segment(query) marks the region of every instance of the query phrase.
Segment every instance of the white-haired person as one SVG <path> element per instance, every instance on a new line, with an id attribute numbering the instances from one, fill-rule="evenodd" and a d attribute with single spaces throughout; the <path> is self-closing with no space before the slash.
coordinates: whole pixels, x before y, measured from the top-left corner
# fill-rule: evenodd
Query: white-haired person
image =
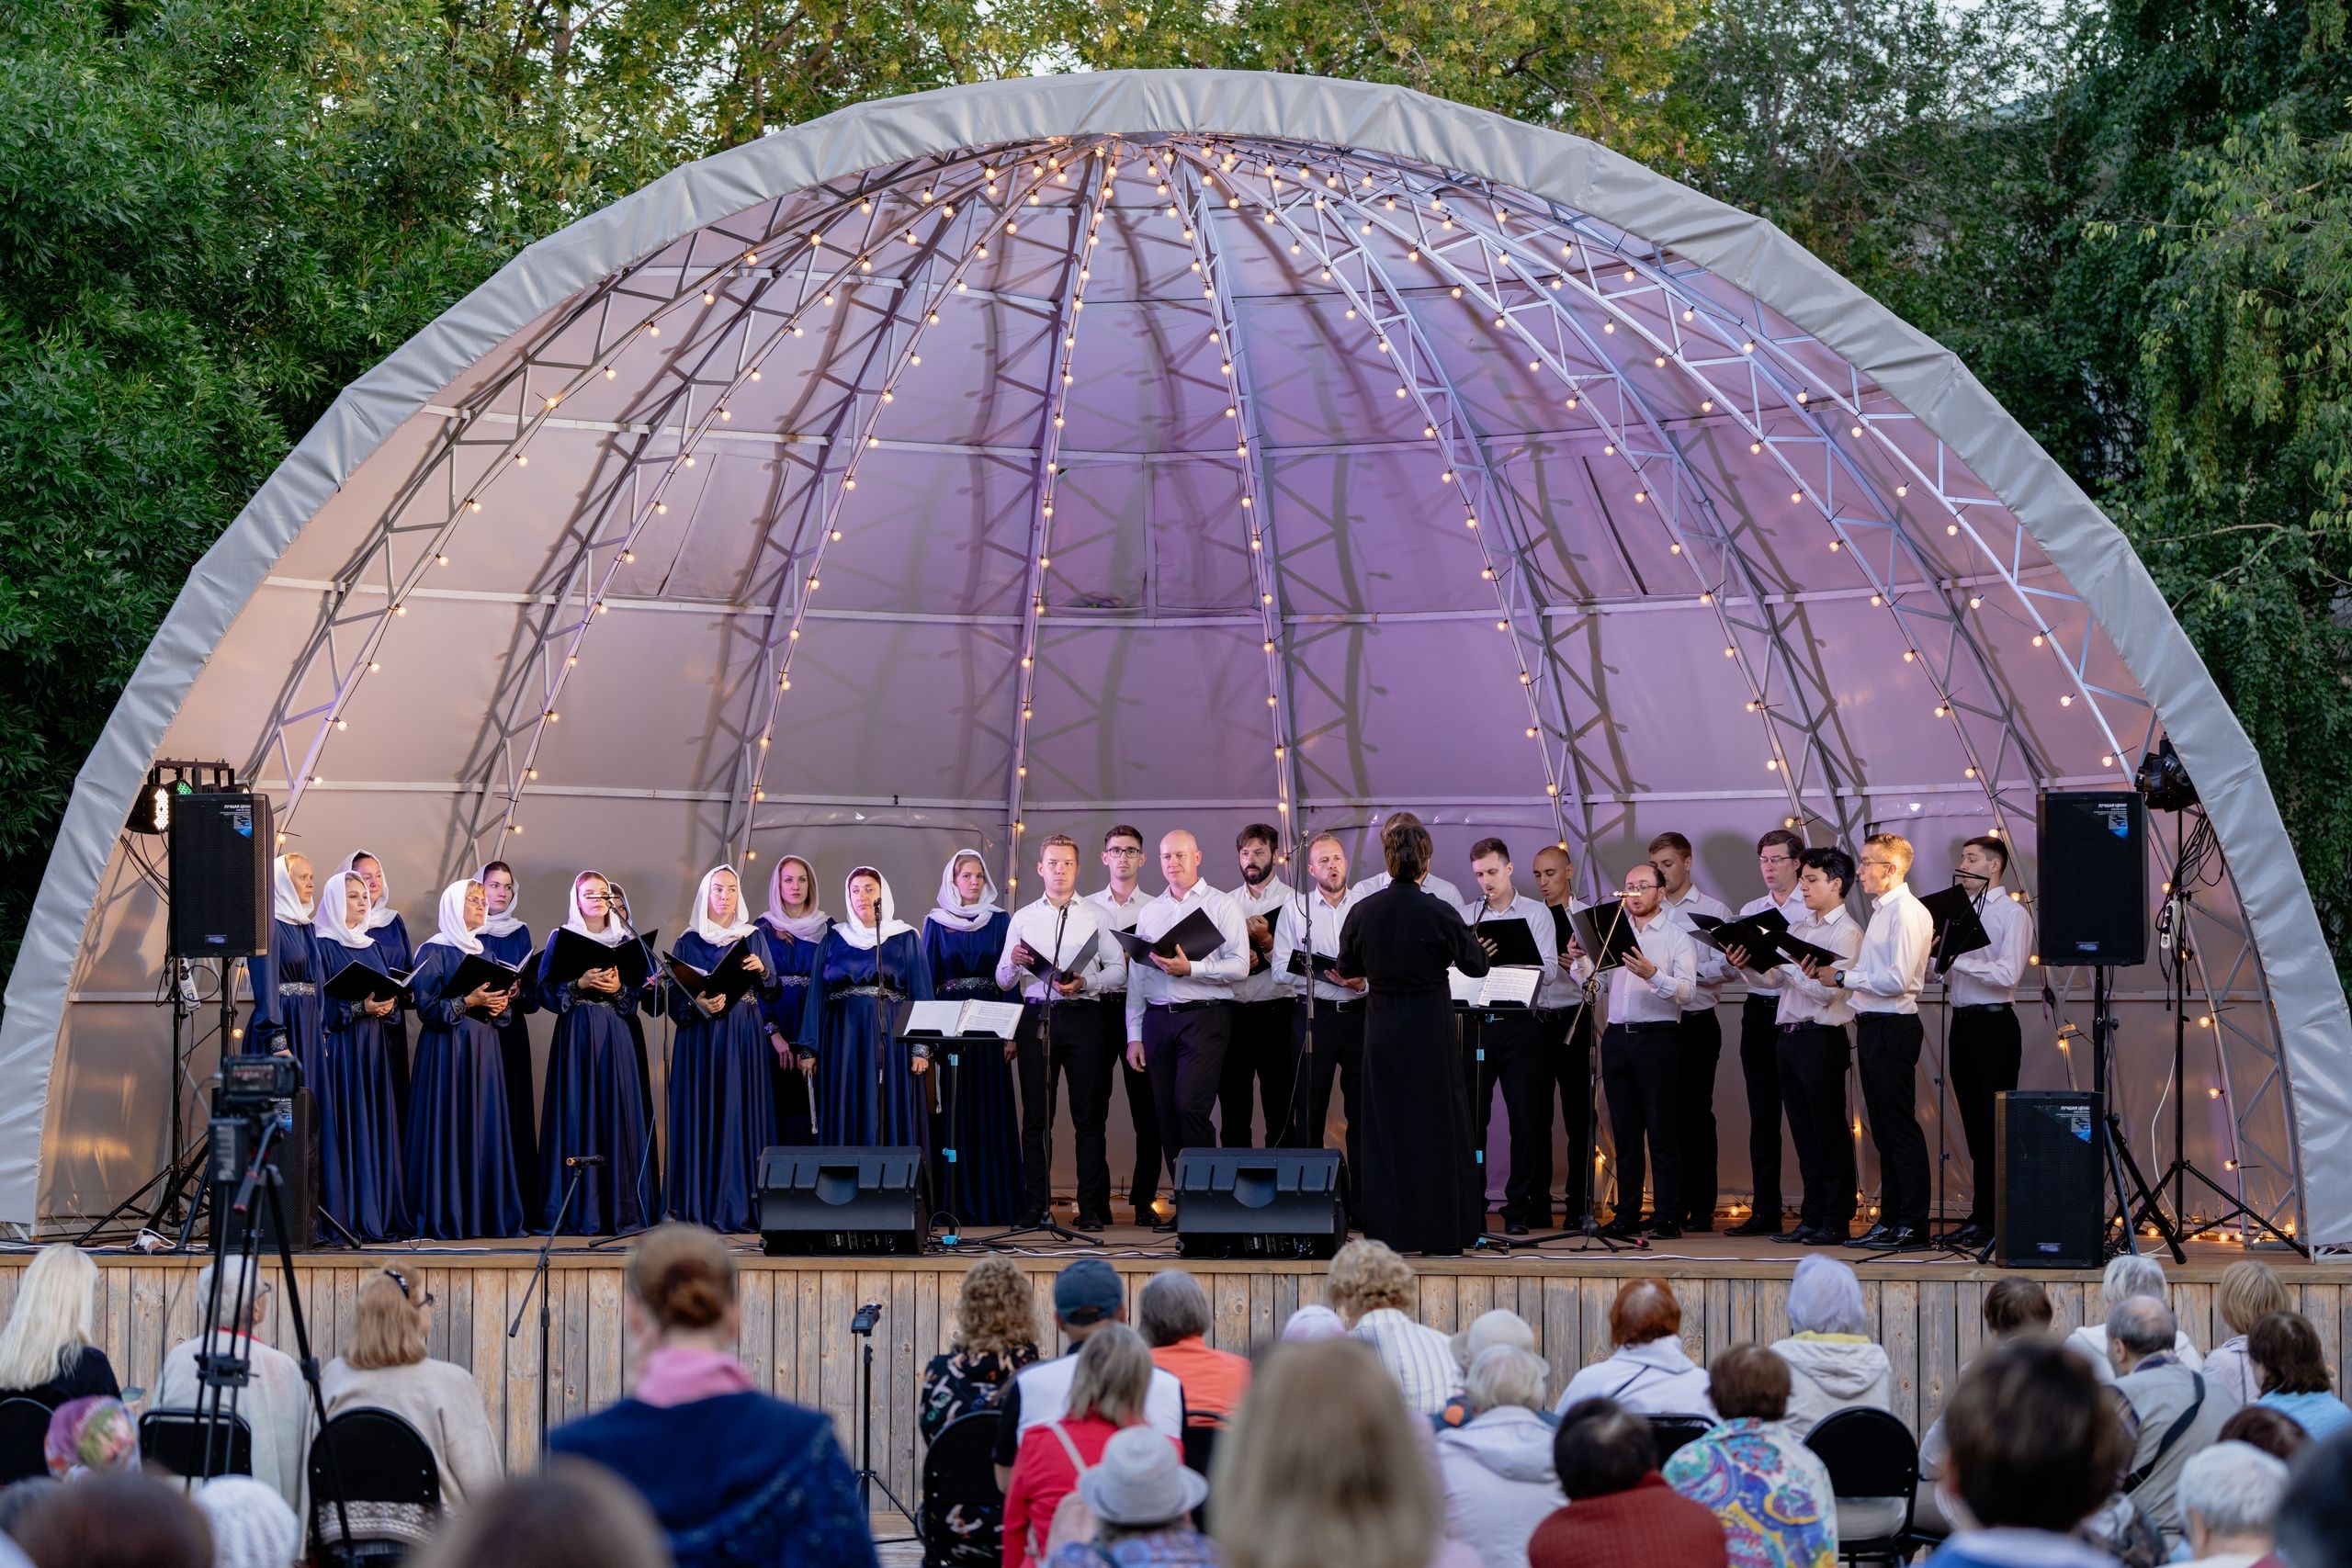
<path id="1" fill-rule="evenodd" d="M 2102 1384 L 2114 1382 L 2108 1348 L 2106 1318 L 2122 1302 L 2136 1297 L 2147 1297 L 2169 1304 L 2167 1284 L 2162 1267 L 2151 1257 L 2126 1253 L 2110 1260 L 2103 1274 L 2098 1310 L 2091 1320 L 2066 1336 L 2065 1344 L 2086 1357 Z M 2172 1355 L 2191 1371 L 2202 1371 L 2203 1357 L 2184 1331 L 2177 1331 Z"/>
<path id="2" fill-rule="evenodd" d="M 1519 1314 L 1505 1308 L 1495 1308 L 1480 1314 L 1468 1327 L 1458 1331 L 1450 1337 L 1450 1348 L 1464 1377 L 1480 1354 L 1489 1348 L 1503 1346 L 1532 1352 L 1536 1347 L 1532 1327 Z M 1462 1427 L 1473 1415 L 1467 1393 L 1456 1394 L 1431 1421 L 1439 1431 Z"/>
<path id="3" fill-rule="evenodd" d="M 2277 1516 L 2287 1487 L 2288 1465 L 2245 1442 L 2222 1441 L 2194 1455 L 2183 1469 L 2177 1495 L 2177 1508 L 2193 1568 L 2249 1568 L 2273 1551 Z"/>
<path id="4" fill-rule="evenodd" d="M 28 1398 L 53 1409 L 74 1399 L 90 1395 L 119 1397 L 118 1380 L 106 1354 L 92 1342 L 97 1269 L 94 1261 L 74 1246 L 59 1244 L 41 1248 L 23 1271 L 5 1328 L 0 1328 L 0 1398 Z"/>
<path id="5" fill-rule="evenodd" d="M 1623 1409 L 1641 1415 L 1689 1414 L 1714 1420 L 1706 1370 L 1692 1360 L 1680 1341 L 1681 1312 L 1669 1284 L 1658 1278 L 1627 1280 L 1619 1289 L 1609 1311 L 1609 1324 L 1612 1352 L 1608 1358 L 1579 1370 L 1568 1382 L 1555 1408 L 1560 1416 L 1585 1399 L 1607 1398 Z"/>
<path id="6" fill-rule="evenodd" d="M 1437 1442 L 1447 1507 L 1447 1535 L 1472 1547 L 1485 1568 L 1528 1568 L 1528 1542 L 1538 1524 L 1567 1502 L 1556 1477 L 1553 1458 L 1554 1427 L 1546 1416 L 1548 1363 L 1528 1349 L 1499 1344 L 1485 1348 L 1469 1366 L 1464 1396 L 1471 1413 L 1465 1425 L 1438 1433 Z"/>
<path id="7" fill-rule="evenodd" d="M 1869 1337 L 1869 1317 L 1859 1278 L 1851 1266 L 1817 1254 L 1800 1260 L 1792 1280 L 1786 1307 L 1791 1334 L 1770 1347 L 1790 1367 L 1792 1385 L 1784 1420 L 1801 1438 L 1831 1413 L 1851 1407 L 1892 1409 L 1892 1367 L 1885 1350 Z M 1841 1541 L 1875 1539 L 1902 1527 L 1905 1505 L 1900 1498 L 1838 1499 L 1837 1535 Z"/>
<path id="8" fill-rule="evenodd" d="M 289 1568 L 300 1558 L 303 1537 L 301 1523 L 274 1488 L 249 1476 L 227 1475 L 205 1483 L 192 1494 L 196 1506 L 204 1516 L 213 1546 L 212 1568 Z"/>
<path id="9" fill-rule="evenodd" d="M 230 1257 L 206 1264 L 192 1283 L 197 1320 L 205 1325 L 196 1337 L 174 1347 L 164 1359 L 153 1403 L 153 1409 L 198 1409 L 204 1393 L 198 1373 L 198 1355 L 239 1352 L 247 1359 L 249 1382 L 235 1393 L 236 1412 L 251 1426 L 253 1476 L 271 1485 L 300 1518 L 303 1513 L 308 1450 L 316 1427 L 309 1393 L 296 1359 L 255 1337 L 266 1315 L 273 1286 L 243 1258 Z M 219 1280 L 218 1303 L 213 1301 L 215 1278 Z"/>

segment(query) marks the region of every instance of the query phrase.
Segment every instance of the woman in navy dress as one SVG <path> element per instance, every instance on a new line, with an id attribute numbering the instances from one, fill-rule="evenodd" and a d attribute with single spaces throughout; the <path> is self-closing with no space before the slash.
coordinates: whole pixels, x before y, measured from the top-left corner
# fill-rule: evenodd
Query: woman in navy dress
<path id="1" fill-rule="evenodd" d="M 588 970 L 570 983 L 553 982 L 554 936 L 541 955 L 537 979 L 541 1005 L 557 1018 L 549 1053 L 541 1129 L 541 1189 L 546 1197 L 535 1228 L 577 1235 L 605 1235 L 649 1226 L 659 1220 L 659 1188 L 651 1153 L 652 1132 L 628 1019 L 644 1004 L 643 989 L 625 989 L 618 950 L 637 938 L 614 908 L 610 883 L 593 869 L 574 877 L 564 929 L 616 952 L 613 963 Z M 579 1186 L 568 1210 L 560 1214 L 568 1180 L 567 1157 L 602 1155 L 604 1166 L 578 1168 Z"/>
<path id="2" fill-rule="evenodd" d="M 485 863 L 474 876 L 485 889 L 486 917 L 477 934 L 487 955 L 524 972 L 526 982 L 513 1003 L 492 1021 L 498 1032 L 512 1145 L 526 1213 L 537 1213 L 539 1205 L 537 1145 L 535 1134 L 532 1050 L 526 1018 L 539 1008 L 531 979 L 536 951 L 532 931 L 519 917 L 519 891 L 513 870 L 503 860 Z"/>
<path id="3" fill-rule="evenodd" d="M 322 1015 L 318 986 L 324 975 L 313 928 L 315 884 L 313 872 L 306 857 L 293 853 L 277 856 L 273 867 L 274 911 L 268 955 L 245 959 L 254 1010 L 242 1046 L 245 1054 L 286 1053 L 299 1064 L 306 1085 L 314 1088 Z"/>
<path id="4" fill-rule="evenodd" d="M 948 1095 L 957 1160 L 957 1216 L 967 1224 L 1011 1224 L 1016 1218 L 1023 1184 L 1013 1060 L 1015 1044 L 1008 1040 L 999 1051 L 983 1043 L 965 1047 Z M 937 904 L 925 919 L 922 942 L 934 993 L 941 1000 L 1018 1000 L 995 984 L 994 968 L 1005 947 L 1009 915 L 998 907 L 996 892 L 978 851 L 958 850 L 942 872 Z"/>
<path id="5" fill-rule="evenodd" d="M 419 950 L 411 986 L 422 1024 L 411 1113 L 406 1126 L 405 1164 L 416 1231 L 420 1236 L 446 1239 L 520 1235 L 526 1221 L 511 1143 L 496 1017 L 514 1005 L 514 998 L 481 987 L 458 995 L 449 989 L 466 958 L 484 951 L 478 932 L 487 916 L 482 884 L 469 879 L 450 884 L 438 899 L 437 931 Z"/>
<path id="6" fill-rule="evenodd" d="M 677 1027 L 669 1077 L 668 1213 L 725 1233 L 755 1229 L 756 1164 L 761 1151 L 774 1141 L 774 1111 L 768 1068 L 773 1053 L 762 1005 L 774 994 L 775 965 L 766 940 L 756 923 L 745 919 L 735 869 L 722 864 L 705 874 L 696 892 L 694 917 L 673 947 L 673 955 L 696 968 L 710 971 L 739 939 L 748 946 L 746 964 L 760 979 L 730 1005 L 722 995 L 691 996 L 673 980 L 668 1009 Z"/>
<path id="7" fill-rule="evenodd" d="M 813 866 L 803 857 L 788 854 L 782 857 L 771 874 L 767 908 L 762 922 L 776 964 L 777 992 L 766 1010 L 768 1032 L 775 1054 L 772 1077 L 777 1141 L 787 1145 L 820 1142 L 815 1110 L 805 1074 L 798 1070 L 798 1047 L 809 1043 L 800 1039 L 809 983 L 832 919 L 818 907 Z"/>
<path id="8" fill-rule="evenodd" d="M 914 929 L 893 918 L 895 904 L 887 883 L 874 867 L 853 870 L 845 883 L 848 915 L 821 939 L 798 1039 L 803 1070 L 810 1072 L 825 1145 L 930 1146 L 929 1047 L 890 1036 L 899 1001 L 933 999 L 927 966 Z"/>
<path id="9" fill-rule="evenodd" d="M 376 944 L 390 974 L 409 973 L 415 959 L 403 918 L 390 904 L 388 886 L 380 858 L 362 849 L 347 858 L 342 869 L 359 877 L 368 888 L 371 902 L 363 929 Z M 410 1042 L 406 1015 L 414 1002 L 405 994 L 383 1022 L 393 1084 L 395 1105 L 406 1126 L 410 1108 L 411 1077 Z"/>
<path id="10" fill-rule="evenodd" d="M 365 1242 L 401 1239 L 410 1235 L 399 1117 L 394 1106 L 383 1021 L 396 1008 L 392 1000 L 345 1003 L 324 998 L 318 1071 L 310 1080 L 319 1108 L 322 1179 L 322 1205 L 328 1213 Z M 370 898 L 364 882 L 347 872 L 329 876 L 319 897 L 313 925 L 326 978 L 356 963 L 388 974 L 378 948 L 362 929 Z"/>

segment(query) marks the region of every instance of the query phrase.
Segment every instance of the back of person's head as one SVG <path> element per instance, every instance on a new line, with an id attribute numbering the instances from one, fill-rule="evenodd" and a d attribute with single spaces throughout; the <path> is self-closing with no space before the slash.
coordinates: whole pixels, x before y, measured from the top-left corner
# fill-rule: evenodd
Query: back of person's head
<path id="1" fill-rule="evenodd" d="M 1787 1299 L 1787 1315 L 1792 1333 L 1861 1335 L 1867 1333 L 1868 1324 L 1865 1302 L 1857 1272 L 1847 1264 L 1816 1255 L 1804 1258 L 1795 1267 Z"/>
<path id="2" fill-rule="evenodd" d="M 1124 1324 L 1104 1325 L 1088 1337 L 1079 1351 L 1068 1394 L 1068 1414 L 1071 1418 L 1098 1417 L 1120 1427 L 1142 1420 L 1153 1370 L 1148 1350 L 1140 1336 Z"/>
<path id="3" fill-rule="evenodd" d="M 95 1472 L 59 1488 L 29 1511 L 17 1535 L 17 1542 L 37 1568 L 211 1568 L 213 1546 L 204 1516 L 177 1488 L 132 1470 Z"/>
<path id="4" fill-rule="evenodd" d="M 1571 1504 L 1629 1490 L 1658 1465 L 1653 1436 L 1646 1419 L 1607 1397 L 1581 1399 L 1563 1412 L 1554 1441 L 1555 1468 L 1561 1486 Z"/>
<path id="5" fill-rule="evenodd" d="M 2264 1262 L 2244 1258 L 2225 1268 L 2215 1289 L 2215 1306 L 2233 1335 L 2248 1335 L 2263 1316 L 2292 1310 L 2292 1303 L 2278 1275 Z"/>
<path id="6" fill-rule="evenodd" d="M 292 1508 L 272 1485 L 247 1476 L 230 1475 L 209 1482 L 198 1488 L 193 1498 L 205 1517 L 213 1543 L 213 1568 L 288 1568 L 301 1553 L 302 1528 Z"/>
<path id="7" fill-rule="evenodd" d="M 238 1331 L 245 1329 L 254 1312 L 273 1287 L 268 1280 L 261 1276 L 254 1261 L 240 1256 L 223 1256 L 203 1265 L 192 1284 L 198 1332 L 212 1328 Z M 218 1302 L 213 1299 L 216 1279 L 219 1291 Z M 244 1311 L 238 1310 L 241 1298 L 246 1302 Z"/>
<path id="8" fill-rule="evenodd" d="M 1503 1308 L 1496 1308 L 1479 1314 L 1467 1328 L 1452 1335 L 1449 1344 L 1458 1367 L 1466 1372 L 1471 1364 L 1486 1350 L 1501 1345 L 1532 1351 L 1536 1344 L 1532 1328 L 1518 1313 Z"/>
<path id="9" fill-rule="evenodd" d="M 980 1258 L 966 1272 L 957 1298 L 954 1346 L 970 1355 L 994 1354 L 1005 1358 L 1038 1344 L 1035 1294 L 1027 1276 L 1008 1258 L 992 1253 Z"/>
<path id="10" fill-rule="evenodd" d="M 1678 1336 L 1682 1323 L 1679 1303 L 1666 1280 L 1654 1278 L 1639 1278 L 1628 1280 L 1618 1289 L 1608 1314 L 1611 1344 L 1619 1347 L 1638 1345 Z"/>
<path id="11" fill-rule="evenodd" d="M 1768 1422 L 1783 1419 L 1792 1386 L 1787 1361 L 1768 1348 L 1749 1343 L 1732 1346 L 1717 1356 L 1709 1370 L 1710 1400 L 1719 1416 L 1725 1420 L 1744 1418 Z"/>
<path id="12" fill-rule="evenodd" d="M 2106 1327 L 2110 1346 L 2120 1346 L 2132 1361 L 2174 1349 L 2177 1332 L 2177 1322 L 2164 1299 L 2137 1294 L 2117 1302 L 2107 1314 Z"/>
<path id="13" fill-rule="evenodd" d="M 123 1400 L 108 1395 L 86 1395 L 64 1403 L 52 1412 L 44 1438 L 44 1459 L 51 1474 L 64 1480 L 82 1472 L 114 1469 L 137 1470 L 140 1461 L 136 1424 Z"/>
<path id="14" fill-rule="evenodd" d="M 2199 1545 L 2193 1533 L 2199 1526 L 2206 1535 L 2241 1544 L 2255 1542 L 2255 1550 L 2267 1550 L 2286 1484 L 2288 1466 L 2278 1459 L 2240 1441 L 2220 1441 L 2194 1454 L 2186 1462 L 2177 1483 L 2177 1505 L 2182 1527 L 2192 1534 L 2192 1547 Z M 2199 1556 L 2212 1555 L 2199 1546 Z"/>
<path id="15" fill-rule="evenodd" d="M 1415 883 L 1424 875 L 1434 854 L 1431 837 L 1417 818 L 1408 813 L 1393 814 L 1383 829 L 1381 841 L 1386 867 L 1394 882 Z"/>
<path id="16" fill-rule="evenodd" d="M 21 1523 L 34 1508 L 64 1483 L 45 1473 L 21 1479 L 0 1487 L 0 1531 L 12 1540 L 17 1539 Z"/>
<path id="17" fill-rule="evenodd" d="M 630 1292 L 659 1330 L 695 1332 L 715 1329 L 723 1324 L 737 1300 L 737 1269 L 732 1256 L 718 1234 L 696 1224 L 671 1222 L 646 1232 L 628 1256 L 627 1277 Z"/>
<path id="18" fill-rule="evenodd" d="M 1279 1337 L 1283 1342 L 1309 1342 L 1344 1337 L 1348 1331 L 1344 1321 L 1330 1307 L 1318 1303 L 1307 1303 L 1299 1307 L 1285 1319 Z"/>
<path id="19" fill-rule="evenodd" d="M 1204 1336 L 1210 1325 L 1210 1306 L 1199 1283 L 1189 1274 L 1180 1270 L 1165 1270 L 1154 1276 L 1138 1293 L 1136 1326 L 1148 1346 L 1158 1349 L 1188 1338 Z"/>
<path id="20" fill-rule="evenodd" d="M 672 1554 L 657 1523 L 636 1490 L 620 1477 L 587 1461 L 561 1456 L 550 1460 L 542 1471 L 510 1477 L 481 1499 L 472 1498 L 410 1562 L 413 1568 L 670 1568 Z"/>
<path id="21" fill-rule="evenodd" d="M 1277 1346 L 1256 1371 L 1229 1429 L 1216 1447 L 1211 1477 L 1212 1523 L 1223 1568 L 1426 1568 L 1437 1553 L 1443 1514 L 1436 1477 L 1425 1453 L 1429 1427 L 1408 1414 L 1398 1388 L 1367 1345 L 1346 1338 Z"/>
<path id="22" fill-rule="evenodd" d="M 1987 1333 L 2002 1337 L 2021 1333 L 2047 1332 L 2053 1321 L 2053 1307 L 2046 1292 L 2038 1281 L 2018 1276 L 2005 1276 L 1987 1289 L 1982 1306 L 1983 1324 Z"/>
<path id="23" fill-rule="evenodd" d="M 2287 1568 L 2352 1568 L 2352 1427 L 2346 1427 L 2324 1441 L 2310 1444 L 2290 1462 L 2285 1494 L 2278 1507 L 2275 1528 L 2276 1553 Z"/>
<path id="24" fill-rule="evenodd" d="M 2110 1310 L 2123 1301 L 2136 1297 L 2148 1297 L 2162 1301 L 2167 1298 L 2166 1281 L 2161 1266 L 2152 1257 L 2126 1252 L 2110 1260 L 2104 1272 L 2102 1281 L 2102 1307 Z"/>
<path id="25" fill-rule="evenodd" d="M 2330 1393 L 2332 1383 L 2322 1344 L 2313 1325 L 2300 1314 L 2278 1311 L 2262 1317 L 2248 1335 L 2247 1356 L 2257 1371 L 2263 1393 Z"/>
<path id="26" fill-rule="evenodd" d="M 1374 1310 L 1393 1309 L 1411 1314 L 1417 1303 L 1416 1275 L 1405 1259 L 1384 1242 L 1361 1237 L 1341 1247 L 1331 1260 L 1325 1284 L 1327 1302 L 1351 1327 L 1366 1314 Z"/>
<path id="27" fill-rule="evenodd" d="M 2305 1427 L 2280 1409 L 2258 1404 L 2247 1404 L 2233 1414 L 2217 1432 L 2216 1441 L 2242 1441 L 2284 1461 L 2291 1461 L 2311 1441 Z M 0 1500 L 5 1500 L 5 1493 L 0 1493 Z"/>
<path id="28" fill-rule="evenodd" d="M 0 1390 L 24 1390 L 72 1372 L 82 1350 L 92 1343 L 96 1264 L 77 1247 L 61 1243 L 41 1248 L 18 1277 L 17 1293 L 5 1327 L 0 1329 Z"/>
<path id="29" fill-rule="evenodd" d="M 2001 1342 L 1978 1358 L 1963 1374 L 1942 1419 L 1951 1455 L 1944 1485 L 1957 1494 L 1976 1523 L 1988 1529 L 2008 1527 L 2066 1533 L 2104 1503 L 2114 1490 L 2132 1449 L 2119 1418 L 2087 1360 L 2076 1351 L 2031 1337 Z"/>
<path id="30" fill-rule="evenodd" d="M 1101 1325 L 1122 1319 L 1125 1310 L 1125 1285 L 1114 1269 L 1099 1257 L 1080 1257 L 1064 1267 L 1056 1276 L 1053 1291 L 1055 1316 L 1070 1338 L 1080 1340 Z"/>
<path id="31" fill-rule="evenodd" d="M 1473 1361 L 1465 1377 L 1465 1397 L 1474 1415 L 1506 1407 L 1521 1407 L 1541 1412 L 1547 1407 L 1546 1393 L 1550 1371 L 1547 1362 L 1532 1351 L 1507 1345 L 1495 1345 L 1482 1350 Z"/>
<path id="32" fill-rule="evenodd" d="M 351 1339 L 344 1353 L 348 1365 L 358 1370 L 372 1370 L 418 1364 L 426 1359 L 428 1346 L 422 1283 L 402 1271 L 384 1269 L 364 1279 L 357 1294 Z"/>

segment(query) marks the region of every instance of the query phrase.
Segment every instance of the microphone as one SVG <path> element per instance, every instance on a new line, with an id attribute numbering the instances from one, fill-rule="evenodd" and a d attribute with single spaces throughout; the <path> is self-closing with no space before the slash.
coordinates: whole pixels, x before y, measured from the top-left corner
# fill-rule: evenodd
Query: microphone
<path id="1" fill-rule="evenodd" d="M 569 1168 L 590 1167 L 600 1167 L 607 1163 L 607 1157 L 602 1155 L 581 1156 L 566 1156 L 564 1164 Z"/>

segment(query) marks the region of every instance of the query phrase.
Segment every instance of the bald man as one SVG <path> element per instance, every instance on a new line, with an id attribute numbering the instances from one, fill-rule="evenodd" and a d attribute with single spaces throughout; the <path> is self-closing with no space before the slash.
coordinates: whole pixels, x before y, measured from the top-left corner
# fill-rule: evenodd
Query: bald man
<path id="1" fill-rule="evenodd" d="M 1164 1154 L 1171 1177 L 1182 1150 L 1217 1145 L 1214 1114 L 1232 1026 L 1234 987 L 1250 975 L 1250 938 L 1243 912 L 1231 897 L 1208 886 L 1201 878 L 1201 852 L 1193 834 L 1179 829 L 1162 836 L 1159 861 L 1168 889 L 1148 902 L 1136 922 L 1135 934 L 1147 942 L 1156 942 L 1197 909 L 1206 913 L 1224 939 L 1213 953 L 1195 964 L 1180 953 L 1131 964 L 1126 999 L 1128 1063 L 1149 1076 Z M 1159 1232 L 1176 1228 L 1171 1219 L 1154 1223 Z"/>

